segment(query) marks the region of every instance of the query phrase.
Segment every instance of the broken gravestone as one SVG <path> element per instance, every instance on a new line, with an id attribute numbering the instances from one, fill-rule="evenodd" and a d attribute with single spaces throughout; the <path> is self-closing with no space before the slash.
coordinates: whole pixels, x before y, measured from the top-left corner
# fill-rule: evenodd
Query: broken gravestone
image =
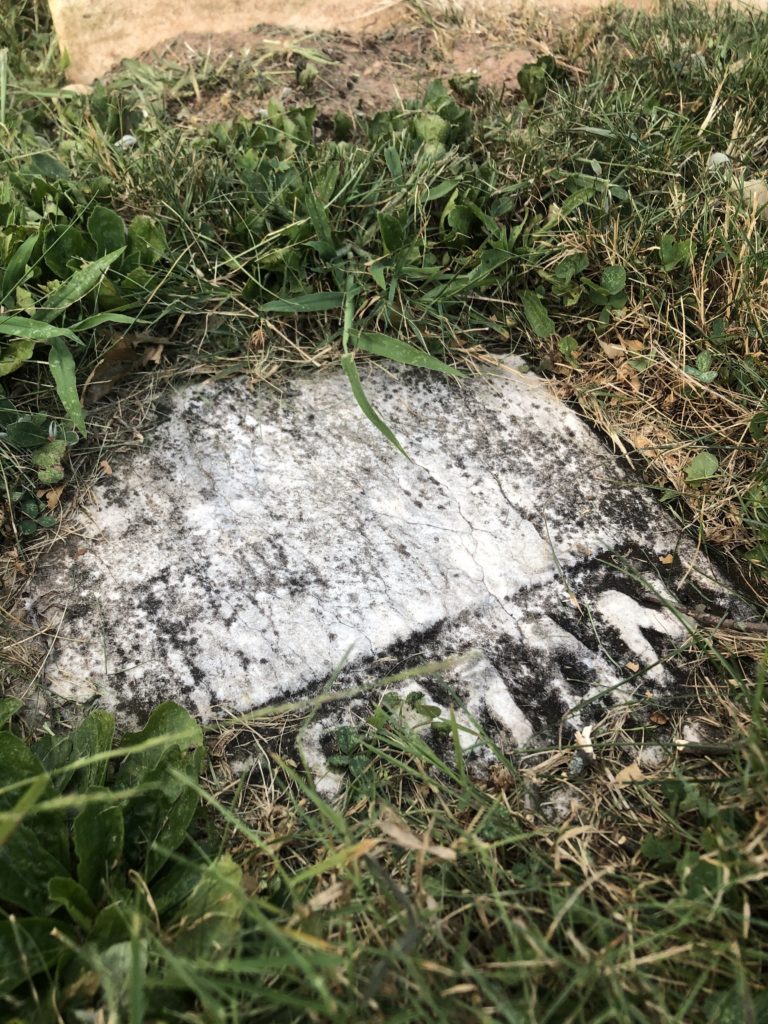
<path id="1" fill-rule="evenodd" d="M 344 665 L 332 686 L 355 694 L 321 711 L 304 737 L 309 759 L 322 775 L 323 738 L 332 724 L 351 721 L 379 695 L 383 679 L 425 663 L 454 658 L 438 677 L 417 675 L 390 685 L 399 693 L 426 692 L 442 718 L 454 715 L 466 747 L 477 746 L 478 728 L 507 750 L 595 719 L 614 703 L 675 686 L 675 651 L 688 635 L 685 618 L 670 606 L 704 600 L 727 606 L 712 570 L 636 479 L 626 474 L 594 434 L 537 379 L 511 367 L 460 381 L 380 363 L 363 368 L 365 387 L 409 454 L 403 457 L 364 417 L 339 370 L 294 380 L 277 391 L 232 380 L 190 387 L 161 402 L 142 448 L 111 461 L 112 475 L 102 478 L 71 536 L 36 576 L 28 604 L 30 614 L 55 637 L 44 673 L 51 694 L 77 701 L 97 700 L 130 722 L 161 700 L 176 699 L 204 718 L 240 714 L 273 702 L 315 697 Z"/>

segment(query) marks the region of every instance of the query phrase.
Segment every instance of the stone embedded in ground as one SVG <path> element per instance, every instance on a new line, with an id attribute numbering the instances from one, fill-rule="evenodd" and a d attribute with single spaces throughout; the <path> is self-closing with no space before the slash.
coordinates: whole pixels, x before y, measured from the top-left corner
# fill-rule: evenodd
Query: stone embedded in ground
<path id="1" fill-rule="evenodd" d="M 38 624 L 48 624 L 57 636 L 44 670 L 52 693 L 81 701 L 95 697 L 128 721 L 163 699 L 177 699 L 204 717 L 241 713 L 275 701 L 316 695 L 346 658 L 337 687 L 363 686 L 428 660 L 461 657 L 442 677 L 407 680 L 397 687 L 402 696 L 419 687 L 446 718 L 453 706 L 466 746 L 475 742 L 478 723 L 503 745 L 519 744 L 592 719 L 616 701 L 675 685 L 674 649 L 687 635 L 683 622 L 654 598 L 690 600 L 693 585 L 706 592 L 711 569 L 635 479 L 627 475 L 594 434 L 537 379 L 512 369 L 459 381 L 380 363 L 361 368 L 366 392 L 401 440 L 411 460 L 398 453 L 361 413 L 341 372 L 323 372 L 287 383 L 278 391 L 230 380 L 190 387 L 161 402 L 142 449 L 111 460 L 112 475 L 102 478 L 73 535 L 36 576 L 28 601 Z M 317 764 L 322 761 L 321 735 L 330 722 L 352 721 L 371 701 L 356 697 L 319 716 L 304 738 Z"/>

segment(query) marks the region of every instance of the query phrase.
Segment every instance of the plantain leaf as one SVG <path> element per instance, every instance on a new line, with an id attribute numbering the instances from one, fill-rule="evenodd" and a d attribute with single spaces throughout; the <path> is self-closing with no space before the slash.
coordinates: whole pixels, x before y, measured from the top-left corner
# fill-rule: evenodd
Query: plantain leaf
<path id="1" fill-rule="evenodd" d="M 93 247 L 83 233 L 77 228 L 69 224 L 50 227 L 45 233 L 44 239 L 43 258 L 44 262 L 56 277 L 63 280 L 71 273 L 71 263 L 79 258 L 85 259 L 94 254 Z"/>
<path id="2" fill-rule="evenodd" d="M 421 349 L 406 342 L 382 334 L 366 332 L 352 334 L 352 342 L 355 347 L 381 357 L 388 358 L 400 363 L 444 373 L 454 377 L 464 377 L 463 371 L 451 366 Z"/>
<path id="3" fill-rule="evenodd" d="M 69 876 L 56 876 L 48 880 L 48 895 L 51 902 L 64 908 L 75 923 L 86 931 L 90 930 L 96 913 L 96 909 L 87 892 L 79 883 Z"/>
<path id="4" fill-rule="evenodd" d="M 199 777 L 204 752 L 199 746 L 189 755 L 177 747 L 166 750 L 158 764 L 142 775 L 141 784 L 145 793 L 132 799 L 125 807 L 125 851 L 127 863 L 139 868 L 149 881 L 167 861 L 170 855 L 185 839 L 197 809 L 198 797 L 195 787 Z"/>
<path id="5" fill-rule="evenodd" d="M 677 238 L 673 235 L 667 234 L 661 237 L 659 248 L 662 267 L 665 271 L 671 271 L 682 265 L 687 266 L 691 261 L 693 253 L 693 243 L 691 239 Z"/>
<path id="6" fill-rule="evenodd" d="M 125 245 L 125 226 L 121 217 L 114 211 L 98 204 L 93 210 L 88 219 L 88 231 L 96 246 L 100 256 L 114 251 Z"/>
<path id="7" fill-rule="evenodd" d="M 118 771 L 119 786 L 131 787 L 140 784 L 145 773 L 155 768 L 166 751 L 175 747 L 184 750 L 201 748 L 203 743 L 203 734 L 201 728 L 184 708 L 172 701 L 168 701 L 156 706 L 151 713 L 144 728 L 137 733 L 123 734 L 122 745 L 128 755 Z M 144 750 L 145 743 L 151 744 Z"/>
<path id="8" fill-rule="evenodd" d="M 152 267 L 160 260 L 167 250 L 167 240 L 163 225 L 148 215 L 138 214 L 133 219 L 128 228 L 128 244 L 129 262 L 145 267 Z"/>
<path id="9" fill-rule="evenodd" d="M 707 480 L 713 477 L 717 471 L 719 466 L 718 459 L 714 455 L 707 451 L 702 451 L 692 458 L 685 468 L 686 478 L 687 482 L 693 484 Z"/>
<path id="10" fill-rule="evenodd" d="M 0 698 L 0 728 L 4 727 L 17 712 L 23 708 L 23 701 L 18 698 L 11 697 Z"/>
<path id="11" fill-rule="evenodd" d="M 24 450 L 32 450 L 40 448 L 48 442 L 49 438 L 48 419 L 42 414 L 35 414 L 21 417 L 6 425 L 6 436 L 9 443 L 15 447 Z"/>
<path id="12" fill-rule="evenodd" d="M 83 412 L 77 392 L 75 361 L 65 342 L 60 338 L 55 338 L 51 344 L 49 356 L 49 364 L 56 386 L 58 396 L 66 412 L 75 428 L 85 437 L 87 430 Z"/>
<path id="13" fill-rule="evenodd" d="M 242 889 L 242 869 L 229 854 L 224 854 L 205 867 L 195 888 L 177 912 L 179 926 L 174 935 L 173 946 L 174 953 L 190 958 L 206 958 L 216 961 L 225 960 L 234 954 L 239 944 L 242 932 L 241 919 L 245 898 Z"/>
<path id="14" fill-rule="evenodd" d="M 384 212 L 377 213 L 379 229 L 385 247 L 388 252 L 395 252 L 402 248 L 405 242 L 405 234 L 399 218 Z"/>
<path id="15" fill-rule="evenodd" d="M 21 739 L 9 732 L 3 730 L 0 734 L 0 810 L 7 810 L 14 806 L 28 787 L 40 779 L 46 779 L 46 789 L 40 794 L 46 798 L 53 795 L 53 791 L 40 760 L 27 747 Z"/>
<path id="16" fill-rule="evenodd" d="M 123 808 L 118 805 L 101 805 L 97 803 L 88 803 L 75 817 L 72 829 L 72 837 L 78 864 L 77 873 L 79 882 L 93 900 L 98 901 L 102 895 L 102 883 L 108 880 L 110 871 L 121 859 L 125 840 Z M 107 799 L 109 791 L 94 787 L 88 793 L 92 797 L 102 793 Z"/>
<path id="17" fill-rule="evenodd" d="M 525 315 L 530 327 L 537 336 L 544 339 L 549 338 L 555 331 L 555 326 L 541 300 L 537 294 L 531 291 L 522 291 L 522 302 Z"/>
<path id="18" fill-rule="evenodd" d="M 19 315 L 11 315 L 0 318 L 0 333 L 28 341 L 47 341 L 57 337 L 66 337 L 74 341 L 78 340 L 75 334 L 70 330 L 60 327 L 56 327 L 46 322 Z"/>
<path id="19" fill-rule="evenodd" d="M 32 358 L 36 343 L 35 339 L 17 339 L 3 345 L 0 357 L 0 376 L 4 376 L 15 371 Z"/>
<path id="20" fill-rule="evenodd" d="M 607 291 L 610 295 L 616 295 L 622 292 L 626 284 L 626 272 L 624 268 L 618 265 L 614 265 L 605 268 L 601 276 L 601 287 Z"/>
<path id="21" fill-rule="evenodd" d="M 124 253 L 124 246 L 86 264 L 77 270 L 48 297 L 46 306 L 39 314 L 39 319 L 48 323 L 65 310 L 88 294 L 99 283 L 106 270 Z M 58 333 L 76 340 L 75 335 L 60 329 Z"/>
<path id="22" fill-rule="evenodd" d="M 34 234 L 22 242 L 17 248 L 8 263 L 3 276 L 1 292 L 2 290 L 3 302 L 24 279 L 26 269 L 30 258 L 38 240 L 38 235 Z"/>
<path id="23" fill-rule="evenodd" d="M 51 775 L 55 789 L 61 793 L 72 783 L 76 790 L 85 793 L 92 787 L 102 786 L 105 782 L 108 764 L 106 760 L 98 760 L 98 755 L 111 749 L 115 725 L 113 715 L 103 710 L 97 709 L 92 712 L 72 731 L 63 735 L 44 734 L 33 746 L 33 751 Z M 93 762 L 76 769 L 70 767 L 74 762 L 91 757 L 96 758 Z M 65 442 L 51 442 L 63 446 Z"/>

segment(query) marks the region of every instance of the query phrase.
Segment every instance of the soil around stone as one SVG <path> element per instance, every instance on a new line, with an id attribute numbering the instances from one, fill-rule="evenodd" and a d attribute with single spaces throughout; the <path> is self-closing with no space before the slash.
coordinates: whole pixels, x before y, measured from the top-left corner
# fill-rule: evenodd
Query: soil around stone
<path id="1" fill-rule="evenodd" d="M 161 0 L 50 0 L 51 13 L 62 52 L 68 56 L 67 75 L 71 82 L 86 84 L 103 75 L 125 58 L 131 58 L 169 38 L 188 32 L 211 33 L 246 30 L 255 24 L 270 22 L 305 31 L 324 31 L 342 28 L 352 31 L 379 30 L 403 14 L 406 5 L 399 0 L 385 0 L 381 3 L 361 4 L 356 0 L 293 0 L 289 3 L 269 0 Z"/>
<path id="2" fill-rule="evenodd" d="M 216 69 L 209 84 L 204 84 L 194 98 L 170 106 L 178 121 L 194 125 L 261 116 L 271 99 L 276 99 L 288 106 L 316 106 L 319 118 L 331 118 L 338 113 L 369 116 L 418 97 L 430 80 L 475 76 L 479 87 L 502 99 L 519 93 L 517 75 L 521 68 L 537 58 L 534 50 L 516 42 L 469 34 L 452 41 L 421 25 L 402 23 L 378 34 L 354 35 L 337 31 L 310 35 L 270 26 L 259 26 L 252 31 L 212 35 L 187 33 L 142 55 L 141 59 L 153 65 L 167 61 L 194 73 Z"/>

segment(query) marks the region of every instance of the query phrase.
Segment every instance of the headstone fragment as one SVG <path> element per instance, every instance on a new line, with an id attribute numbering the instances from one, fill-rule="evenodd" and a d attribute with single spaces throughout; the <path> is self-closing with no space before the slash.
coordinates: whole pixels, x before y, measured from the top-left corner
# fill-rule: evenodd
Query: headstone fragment
<path id="1" fill-rule="evenodd" d="M 379 362 L 361 369 L 365 390 L 402 443 L 407 459 L 385 440 L 355 404 L 343 373 L 330 371 L 290 381 L 277 390 L 230 380 L 187 387 L 162 400 L 140 449 L 113 456 L 74 532 L 35 577 L 28 599 L 29 613 L 55 637 L 46 666 L 46 684 L 54 695 L 78 701 L 97 700 L 129 722 L 163 699 L 176 699 L 205 719 L 244 713 L 271 703 L 316 696 L 342 664 L 336 688 L 373 687 L 373 693 L 340 701 L 319 716 L 305 739 L 322 761 L 321 740 L 330 722 L 352 721 L 369 707 L 381 679 L 435 660 L 455 659 L 441 674 L 403 680 L 396 688 L 405 701 L 415 690 L 427 696 L 441 718 L 459 721 L 462 745 L 476 746 L 478 725 L 509 747 L 592 721 L 614 703 L 676 686 L 675 653 L 689 633 L 679 608 L 701 599 L 720 610 L 730 605 L 717 574 L 636 478 L 628 475 L 596 435 L 537 378 L 511 367 L 460 381 Z"/>

